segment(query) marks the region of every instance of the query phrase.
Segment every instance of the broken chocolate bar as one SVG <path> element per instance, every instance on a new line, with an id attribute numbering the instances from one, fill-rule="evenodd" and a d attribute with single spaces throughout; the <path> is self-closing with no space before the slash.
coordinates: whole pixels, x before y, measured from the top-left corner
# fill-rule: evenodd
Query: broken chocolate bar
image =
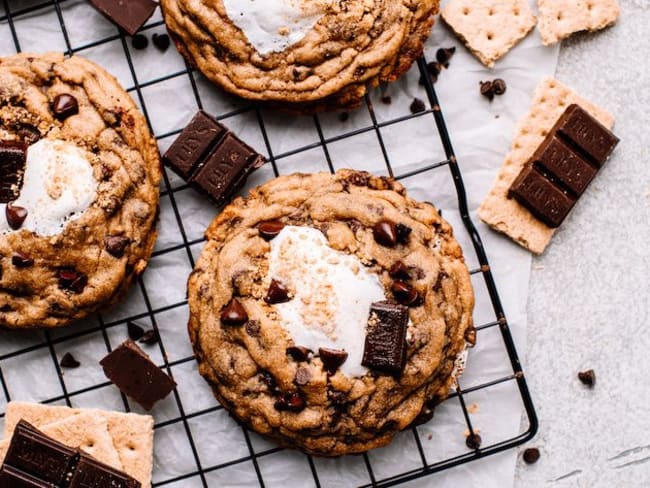
<path id="1" fill-rule="evenodd" d="M 556 228 L 560 226 L 611 154 L 620 140 L 577 104 L 569 106 L 521 172 L 510 188 L 509 195 L 526 208 L 539 220 L 551 228 Z"/>
<path id="2" fill-rule="evenodd" d="M 0 469 L 0 488 L 50 488 L 55 485 L 43 481 L 8 465 L 4 464 Z"/>
<path id="3" fill-rule="evenodd" d="M 17 199 L 19 195 L 26 164 L 26 153 L 27 149 L 24 143 L 9 141 L 0 141 L 0 203 L 8 203 Z"/>
<path id="4" fill-rule="evenodd" d="M 139 488 L 141 484 L 126 474 L 110 467 L 81 452 L 78 462 L 68 485 L 68 488 L 107 487 L 108 488 Z"/>
<path id="5" fill-rule="evenodd" d="M 164 163 L 196 189 L 209 195 L 218 205 L 222 205 L 241 189 L 250 173 L 262 166 L 266 161 L 264 157 L 244 143 L 224 126 L 204 112 L 199 111 L 168 150 L 163 157 Z"/>
<path id="6" fill-rule="evenodd" d="M 153 363 L 147 354 L 143 351 L 131 340 L 127 340 L 100 361 L 105 374 L 123 393 L 132 398 L 147 410 L 151 410 L 154 404 L 168 395 L 174 388 L 177 383 Z"/>
<path id="7" fill-rule="evenodd" d="M 125 30 L 129 35 L 133 36 L 146 22 L 153 14 L 158 4 L 152 0 L 89 0 L 92 5 L 100 12 L 110 20 Z"/>
<path id="8" fill-rule="evenodd" d="M 370 369 L 390 374 L 399 374 L 403 371 L 406 361 L 406 331 L 409 319 L 408 307 L 389 301 L 375 302 L 371 306 L 367 329 L 362 365 Z"/>

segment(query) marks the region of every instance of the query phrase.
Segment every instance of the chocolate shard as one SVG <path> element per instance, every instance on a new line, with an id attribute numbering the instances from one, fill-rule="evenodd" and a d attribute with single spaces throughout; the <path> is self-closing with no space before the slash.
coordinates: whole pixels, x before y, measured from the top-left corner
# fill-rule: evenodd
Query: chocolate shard
<path id="1" fill-rule="evenodd" d="M 152 0 L 90 0 L 90 3 L 100 12 L 113 22 L 125 30 L 129 35 L 133 36 L 146 22 L 153 14 L 158 4 Z"/>
<path id="2" fill-rule="evenodd" d="M 342 364 L 344 364 L 348 357 L 348 353 L 342 350 L 331 349 L 327 348 L 319 348 L 319 355 L 324 368 L 327 372 L 331 374 L 335 374 Z"/>
<path id="3" fill-rule="evenodd" d="M 404 369 L 406 362 L 406 334 L 409 318 L 408 307 L 389 301 L 375 302 L 371 306 L 366 333 L 366 337 L 362 365 L 372 370 L 392 374 L 400 374 Z"/>
<path id="4" fill-rule="evenodd" d="M 51 488 L 55 486 L 50 483 L 43 481 L 9 465 L 5 464 L 0 469 L 0 488 Z"/>
<path id="5" fill-rule="evenodd" d="M 88 488 L 92 487 L 103 488 L 140 488 L 141 484 L 130 476 L 96 460 L 88 455 L 82 453 L 71 478 L 70 482 L 67 486 L 70 488 Z"/>
<path id="6" fill-rule="evenodd" d="M 125 394 L 133 399 L 147 410 L 151 410 L 156 402 L 164 398 L 177 386 L 173 379 L 166 374 L 152 362 L 148 355 L 131 340 L 127 340 L 100 361 L 106 376 Z"/>
<path id="7" fill-rule="evenodd" d="M 19 196 L 26 165 L 27 149 L 25 144 L 12 141 L 0 141 L 0 203 L 5 204 L 16 200 Z"/>

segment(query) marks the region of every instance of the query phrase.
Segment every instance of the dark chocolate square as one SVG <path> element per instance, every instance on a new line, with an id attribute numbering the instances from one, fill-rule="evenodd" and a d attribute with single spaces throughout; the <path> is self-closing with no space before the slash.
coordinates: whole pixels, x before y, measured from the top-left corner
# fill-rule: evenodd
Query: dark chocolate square
<path id="1" fill-rule="evenodd" d="M 366 333 L 366 337 L 362 365 L 372 370 L 397 375 L 402 372 L 406 363 L 406 332 L 409 319 L 408 307 L 394 302 L 383 301 L 374 303 L 371 306 Z"/>
<path id="2" fill-rule="evenodd" d="M 52 488 L 54 485 L 50 483 L 43 481 L 5 463 L 0 469 L 0 488 Z"/>
<path id="3" fill-rule="evenodd" d="M 138 488 L 142 485 L 137 481 L 126 474 L 116 470 L 104 464 L 85 454 L 81 454 L 80 458 L 69 484 L 67 488 Z"/>
<path id="4" fill-rule="evenodd" d="M 134 36 L 153 14 L 158 4 L 152 0 L 89 0 L 92 5 L 99 11 L 116 24 L 124 29 L 129 35 Z"/>
<path id="5" fill-rule="evenodd" d="M 27 149 L 25 144 L 18 142 L 0 141 L 0 203 L 7 203 L 16 200 L 19 196 L 26 165 L 26 161 Z"/>

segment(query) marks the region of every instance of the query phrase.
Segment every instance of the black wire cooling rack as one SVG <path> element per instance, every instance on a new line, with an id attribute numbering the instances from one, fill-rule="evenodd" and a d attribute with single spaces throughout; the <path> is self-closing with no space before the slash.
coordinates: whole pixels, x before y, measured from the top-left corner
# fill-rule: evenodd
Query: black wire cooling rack
<path id="1" fill-rule="evenodd" d="M 182 297 L 152 300 L 151 266 L 134 286 L 128 301 L 138 301 L 138 306 L 122 305 L 128 315 L 109 312 L 66 330 L 5 334 L 0 340 L 0 378 L 5 402 L 28 399 L 54 405 L 93 406 L 93 395 L 116 396 L 113 409 L 131 411 L 129 400 L 115 390 L 96 369 L 88 372 L 82 381 L 60 368 L 59 361 L 65 350 L 100 358 L 123 340 L 127 322 L 150 324 L 159 335 L 159 342 L 147 351 L 179 384 L 162 415 L 156 411 L 156 463 L 158 468 L 169 461 L 169 451 L 177 464 L 182 453 L 191 453 L 182 468 L 170 473 L 155 469 L 153 486 L 268 486 L 268 460 L 278 455 L 291 466 L 299 456 L 305 467 L 300 473 L 300 484 L 328 487 L 328 465 L 323 461 L 265 444 L 253 433 L 233 423 L 217 403 L 204 407 L 194 402 L 179 378 L 181 370 L 193 369 L 191 378 L 199 378 L 185 335 L 185 324 L 178 320 L 173 334 L 162 316 L 186 313 L 187 303 Z M 450 171 L 457 197 L 457 209 L 473 246 L 476 266 L 470 273 L 482 283 L 475 283 L 477 293 L 486 293 L 494 314 L 477 327 L 478 339 L 491 332 L 500 335 L 509 372 L 465 388 L 459 386 L 446 402 L 458 401 L 467 433 L 475 433 L 467 397 L 479 392 L 497 396 L 502 385 L 515 385 L 524 408 L 526 418 L 518 436 L 495 440 L 479 448 L 433 459 L 426 449 L 421 426 L 400 435 L 413 437 L 405 441 L 414 444 L 413 457 L 403 470 L 388 472 L 378 470 L 372 455 L 355 456 L 351 462 L 364 473 L 359 477 L 349 478 L 347 473 L 341 474 L 334 485 L 380 487 L 394 486 L 513 448 L 532 438 L 537 430 L 537 418 L 481 239 L 470 217 L 464 184 L 436 92 L 427 72 L 427 61 L 420 58 L 415 69 L 420 71 L 429 105 L 423 112 L 380 120 L 374 100 L 369 95 L 360 111 L 366 112 L 368 122 L 349 130 L 332 134 L 325 130 L 322 116 L 301 119 L 301 123 L 313 124 L 317 138 L 311 142 L 274 154 L 274 133 L 279 127 L 270 127 L 263 109 L 243 105 L 232 110 L 212 114 L 222 120 L 245 114 L 258 124 L 273 175 L 279 175 L 281 161 L 320 150 L 330 171 L 335 171 L 334 145 L 349 146 L 354 139 L 364 136 L 375 136 L 385 167 L 373 168 L 401 180 L 432 178 L 436 172 Z M 68 8 L 83 3 L 77 0 L 16 1 L 0 0 L 0 28 L 7 25 L 11 39 L 0 39 L 0 49 L 25 49 L 21 32 L 23 21 L 50 31 L 59 28 L 66 53 L 85 55 L 103 47 L 122 52 L 132 83 L 128 90 L 147 116 L 159 141 L 171 140 L 180 132 L 182 125 L 171 130 L 156 130 L 145 92 L 153 86 L 183 77 L 188 81 L 197 108 L 206 108 L 199 84 L 200 75 L 183 63 L 174 71 L 140 82 L 134 54 L 127 36 L 106 23 L 101 25 L 113 34 L 77 44 L 68 24 Z M 422 120 L 433 118 L 431 137 L 439 138 L 444 154 L 444 160 L 431 161 L 398 174 L 391 160 L 386 134 L 391 128 L 415 119 Z M 184 254 L 191 269 L 203 240 L 188 234 L 185 224 L 188 212 L 183 194 L 193 191 L 166 173 L 161 196 L 168 203 L 163 207 L 161 227 L 173 221 L 179 230 L 179 242 L 156 248 L 152 262 L 178 252 Z M 203 457 L 203 431 L 222 413 L 229 433 L 242 430 L 232 445 L 232 459 L 210 460 Z M 163 29 L 162 21 L 154 19 L 143 30 L 144 34 Z M 20 386 L 22 375 L 40 379 L 36 384 Z M 184 286 L 185 276 L 176 276 L 180 287 Z M 1 56 L 13 53 L 0 51 Z"/>

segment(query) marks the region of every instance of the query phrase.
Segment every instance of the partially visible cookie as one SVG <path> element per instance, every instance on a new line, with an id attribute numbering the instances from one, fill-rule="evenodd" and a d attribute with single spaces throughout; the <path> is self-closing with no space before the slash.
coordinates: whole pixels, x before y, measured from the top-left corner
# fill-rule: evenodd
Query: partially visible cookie
<path id="1" fill-rule="evenodd" d="M 330 0 L 161 0 L 161 6 L 168 29 L 180 53 L 209 79 L 226 90 L 239 96 L 256 101 L 277 102 L 281 108 L 300 112 L 354 107 L 360 104 L 368 86 L 394 81 L 409 69 L 414 60 L 420 55 L 433 23 L 433 15 L 438 12 L 438 0 L 348 0 L 341 2 Z"/>
<path id="2" fill-rule="evenodd" d="M 615 23 L 620 15 L 620 8 L 617 0 L 575 0 L 571 1 L 559 0 L 538 0 L 539 12 L 539 28 L 544 45 L 550 45 L 568 37 L 574 33 L 582 31 L 595 31 L 603 29 Z"/>
<path id="3" fill-rule="evenodd" d="M 491 67 L 534 28 L 537 20 L 529 7 L 527 0 L 451 0 L 441 12 L 441 17 L 461 39 L 472 53 L 487 67 Z"/>
<path id="4" fill-rule="evenodd" d="M 161 171 L 158 149 L 145 120 L 133 101 L 114 78 L 97 65 L 78 56 L 65 58 L 60 54 L 51 53 L 41 55 L 21 54 L 0 59 L 0 179 L 11 183 L 2 187 L 0 193 L 0 326 L 17 328 L 62 326 L 86 316 L 117 301 L 137 275 L 144 270 L 155 243 Z"/>

